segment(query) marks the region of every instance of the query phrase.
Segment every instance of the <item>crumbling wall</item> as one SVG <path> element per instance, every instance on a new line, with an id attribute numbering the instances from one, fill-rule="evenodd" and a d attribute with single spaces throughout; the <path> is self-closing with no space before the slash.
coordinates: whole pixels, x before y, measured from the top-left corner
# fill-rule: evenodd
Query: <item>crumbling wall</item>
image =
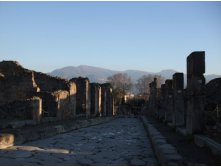
<path id="1" fill-rule="evenodd" d="M 205 88 L 206 98 L 206 103 L 213 103 L 220 104 L 221 102 L 221 78 L 217 78 L 210 81 L 210 82 L 206 84 Z"/>
<path id="2" fill-rule="evenodd" d="M 101 88 L 99 84 L 97 83 L 91 83 L 90 86 L 91 93 L 90 91 L 91 97 L 91 115 L 94 116 L 100 116 L 101 114 Z"/>
<path id="3" fill-rule="evenodd" d="M 38 122 L 40 121 L 41 117 L 41 99 L 38 97 L 34 97 L 29 99 L 23 100 L 13 101 L 13 102 L 6 104 L 0 106 L 0 120 L 28 120 L 32 119 L 37 121 Z"/>
<path id="4" fill-rule="evenodd" d="M 149 102 L 149 109 L 153 115 L 154 113 L 155 117 L 157 113 L 157 78 L 154 78 L 154 81 L 149 84 L 150 91 Z"/>
<path id="5" fill-rule="evenodd" d="M 76 103 L 77 105 L 76 99 L 77 87 L 75 82 L 70 82 L 69 85 L 69 100 L 70 98 L 69 105 L 71 116 L 72 114 L 74 118 L 76 115 Z"/>
<path id="6" fill-rule="evenodd" d="M 12 61 L 4 61 L 0 62 L 0 74 L 1 72 L 0 81 L 0 105 L 6 104 L 14 101 L 23 100 L 27 99 L 32 97 L 35 92 L 39 91 L 39 88 L 38 88 L 34 78 L 33 72 L 22 67 L 18 62 Z"/>
<path id="7" fill-rule="evenodd" d="M 90 115 L 90 109 L 91 105 L 90 96 L 90 83 L 88 78 L 85 78 L 79 77 L 77 78 L 73 78 L 69 81 L 75 83 L 77 88 L 76 99 L 76 115 L 79 116 L 84 116 L 89 117 Z"/>
<path id="8" fill-rule="evenodd" d="M 207 125 L 215 125 L 217 123 L 221 123 L 221 78 L 217 78 L 210 81 L 210 82 L 205 85 L 205 91 L 206 95 L 205 106 L 206 118 L 205 120 Z"/>
<path id="9" fill-rule="evenodd" d="M 204 124 L 204 114 L 205 94 L 204 90 L 205 86 L 205 79 L 203 74 L 205 73 L 205 52 L 192 52 L 187 58 L 187 112 L 186 125 L 187 133 L 190 134 L 200 132 L 202 132 Z"/>
<path id="10" fill-rule="evenodd" d="M 53 77 L 43 73 L 37 72 L 33 72 L 34 74 L 34 78 L 36 83 L 42 92 L 53 92 L 59 90 L 69 90 L 68 82 L 67 80 L 56 77 Z"/>
<path id="11" fill-rule="evenodd" d="M 184 126 L 185 124 L 185 118 L 184 120 L 185 115 L 184 96 L 184 74 L 182 73 L 175 73 L 173 76 L 173 90 L 174 102 L 173 115 L 172 119 L 173 117 L 172 123 L 173 121 L 173 125 L 178 126 Z"/>

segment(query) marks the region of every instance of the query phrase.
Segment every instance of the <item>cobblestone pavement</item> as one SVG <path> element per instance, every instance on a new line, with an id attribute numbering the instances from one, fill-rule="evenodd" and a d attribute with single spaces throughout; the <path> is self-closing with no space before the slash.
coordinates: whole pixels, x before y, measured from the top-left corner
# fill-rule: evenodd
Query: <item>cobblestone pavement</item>
<path id="1" fill-rule="evenodd" d="M 147 165 L 159 165 L 154 154 L 150 141 L 140 120 L 136 118 L 118 118 L 107 123 L 80 129 L 67 133 L 42 140 L 26 143 L 24 145 L 14 146 L 4 150 L 0 150 L 0 165 L 54 165 L 64 166 L 65 165 L 140 165 L 138 166 Z"/>

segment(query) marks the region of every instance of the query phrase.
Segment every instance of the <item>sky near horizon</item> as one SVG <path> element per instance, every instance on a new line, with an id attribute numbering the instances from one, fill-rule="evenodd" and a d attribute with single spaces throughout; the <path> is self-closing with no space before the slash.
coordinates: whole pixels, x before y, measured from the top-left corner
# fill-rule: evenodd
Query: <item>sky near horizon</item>
<path id="1" fill-rule="evenodd" d="M 167 69 L 172 69 L 186 73 L 186 58 L 192 51 L 206 51 L 206 74 L 221 74 L 221 2 L 0 2 L 0 61 L 5 60 L 15 60 L 27 68 L 43 72 L 50 72 L 55 69 L 70 66 L 87 65 L 117 70 L 123 70 L 132 69 L 153 72 L 157 72 Z"/>

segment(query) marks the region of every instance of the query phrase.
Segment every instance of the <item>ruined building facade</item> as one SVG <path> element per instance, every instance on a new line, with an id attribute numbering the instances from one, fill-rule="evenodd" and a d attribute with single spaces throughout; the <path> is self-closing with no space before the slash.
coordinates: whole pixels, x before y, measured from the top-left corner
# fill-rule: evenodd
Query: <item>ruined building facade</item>
<path id="1" fill-rule="evenodd" d="M 14 61 L 2 61 L 0 64 L 0 118 L 1 122 L 17 120 L 33 120 L 37 123 L 40 123 L 43 118 L 52 118 L 57 120 L 61 120 L 70 119 L 81 117 L 89 118 L 90 117 L 101 116 L 101 110 L 102 96 L 106 96 L 107 93 L 107 98 L 104 102 L 108 103 L 104 105 L 113 105 L 113 101 L 109 102 L 111 94 L 108 90 L 104 90 L 105 94 L 102 94 L 101 88 L 100 84 L 92 84 L 91 86 L 88 78 L 74 78 L 69 81 L 64 79 L 59 78 L 50 76 L 46 74 L 34 71 L 29 70 L 22 67 L 21 65 Z M 110 111 L 108 115 L 114 115 L 108 107 L 105 110 Z"/>
<path id="2" fill-rule="evenodd" d="M 172 76 L 172 80 L 166 80 L 164 84 L 161 85 L 160 92 L 160 97 L 157 96 L 157 90 L 156 86 L 157 80 L 156 78 L 150 85 L 149 112 L 165 122 L 169 125 L 175 127 L 177 131 L 185 134 L 189 134 L 200 133 L 204 132 L 209 120 L 208 121 L 209 116 L 213 118 L 217 116 L 219 120 L 215 120 L 220 122 L 219 110 L 221 102 L 220 98 L 221 94 L 220 90 L 221 86 L 221 79 L 219 78 L 213 80 L 206 84 L 204 75 L 205 71 L 205 51 L 198 51 L 196 52 L 192 52 L 187 58 L 187 86 L 188 87 L 184 88 L 184 73 L 176 73 Z M 216 116 L 211 116 L 214 112 L 214 111 L 218 112 Z"/>

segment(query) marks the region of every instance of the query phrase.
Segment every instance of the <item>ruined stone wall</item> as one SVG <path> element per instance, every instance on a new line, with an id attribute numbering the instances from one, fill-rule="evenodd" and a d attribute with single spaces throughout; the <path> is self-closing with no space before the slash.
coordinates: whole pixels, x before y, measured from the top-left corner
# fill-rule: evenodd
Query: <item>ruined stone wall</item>
<path id="1" fill-rule="evenodd" d="M 40 121 L 41 117 L 41 111 L 42 113 L 41 106 L 41 99 L 38 97 L 34 97 L 29 99 L 24 100 L 14 101 L 10 103 L 6 104 L 0 106 L 0 121 L 4 121 L 4 122 L 8 120 L 8 121 L 13 120 L 28 120 L 32 119 L 37 121 L 38 122 Z"/>
<path id="2" fill-rule="evenodd" d="M 221 78 L 217 78 L 210 81 L 210 82 L 205 85 L 206 100 L 206 104 L 207 103 L 213 104 L 211 103 L 217 104 L 221 104 Z"/>
<path id="3" fill-rule="evenodd" d="M 42 107 L 43 117 L 55 117 L 59 120 L 66 119 L 74 118 L 75 114 L 75 107 L 76 101 L 75 96 L 71 97 L 69 94 L 69 92 L 64 90 L 58 90 L 60 91 L 50 92 L 38 92 L 37 95 L 42 98 Z M 70 99 L 73 98 L 75 99 Z"/>
<path id="4" fill-rule="evenodd" d="M 154 114 L 156 117 L 157 113 L 157 78 L 154 78 L 154 81 L 149 84 L 150 91 L 149 104 L 149 108 L 150 112 Z"/>
<path id="5" fill-rule="evenodd" d="M 205 94 L 204 90 L 205 84 L 205 79 L 203 74 L 205 73 L 205 52 L 192 52 L 187 58 L 187 112 L 186 125 L 187 133 L 191 134 L 194 133 L 200 132 L 203 130 L 204 122 L 204 114 Z"/>
<path id="6" fill-rule="evenodd" d="M 60 91 L 53 92 L 53 96 L 55 97 L 56 103 L 57 105 L 56 116 L 58 119 L 59 120 L 71 118 L 73 118 L 73 117 L 72 113 L 73 114 L 70 110 L 70 105 L 69 107 L 70 103 L 69 93 L 70 92 L 66 91 L 58 90 Z"/>
<path id="7" fill-rule="evenodd" d="M 182 73 L 175 73 L 173 76 L 173 88 L 174 104 L 172 120 L 173 125 L 177 126 L 181 126 L 185 125 L 185 116 L 184 95 L 184 74 Z"/>
<path id="8" fill-rule="evenodd" d="M 42 98 L 42 113 L 43 117 L 56 117 L 57 113 L 57 103 L 56 98 L 52 92 L 39 92 L 37 93 L 36 94 L 36 95 Z"/>
<path id="9" fill-rule="evenodd" d="M 94 116 L 100 116 L 101 114 L 101 88 L 99 84 L 97 83 L 92 83 L 90 84 L 91 96 L 91 115 Z"/>
<path id="10" fill-rule="evenodd" d="M 105 84 L 101 84 L 101 115 L 103 116 L 107 116 L 107 94 Z"/>
<path id="11" fill-rule="evenodd" d="M 106 96 L 106 115 L 108 116 L 112 116 L 113 114 L 113 98 L 111 85 L 108 83 L 107 83 L 103 86 L 105 86 Z"/>
<path id="12" fill-rule="evenodd" d="M 69 97 L 70 99 L 69 104 L 69 108 L 71 115 L 75 117 L 76 115 L 76 98 L 77 90 L 76 83 L 74 82 L 70 82 L 69 85 Z"/>
<path id="13" fill-rule="evenodd" d="M 166 106 L 165 117 L 165 121 L 168 122 L 172 122 L 173 106 L 173 95 L 172 84 L 172 80 L 169 80 L 169 79 L 165 81 L 166 87 Z"/>
<path id="14" fill-rule="evenodd" d="M 67 80 L 56 77 L 53 77 L 43 73 L 38 72 L 34 72 L 34 78 L 36 83 L 40 89 L 40 91 L 45 92 L 53 92 L 59 90 L 69 90 L 68 80 L 67 82 Z"/>
<path id="15" fill-rule="evenodd" d="M 90 85 L 89 80 L 88 78 L 84 78 L 81 77 L 77 78 L 73 78 L 69 81 L 71 82 L 75 82 L 76 84 L 77 89 L 76 98 L 76 115 L 79 116 L 84 116 L 89 117 L 90 115 L 90 109 L 91 105 L 90 98 Z"/>
<path id="16" fill-rule="evenodd" d="M 1 75 L 0 80 L 0 105 L 1 105 L 15 101 L 22 100 L 24 100 L 32 97 L 32 96 L 35 92 L 39 91 L 39 88 L 38 88 L 34 78 L 33 72 L 22 67 L 21 65 L 14 61 L 3 61 L 1 62 L 0 63 L 0 71 Z"/>
<path id="17" fill-rule="evenodd" d="M 158 118 L 162 120 L 166 119 L 165 118 L 166 103 L 166 85 L 164 84 L 162 84 L 160 90 L 161 90 L 160 93 L 161 91 L 160 95 L 159 100 L 158 106 L 159 104 L 158 108 L 159 110 L 158 114 L 159 112 Z"/>
<path id="18" fill-rule="evenodd" d="M 206 125 L 213 125 L 220 124 L 221 122 L 221 78 L 217 78 L 210 81 L 210 82 L 205 85 L 205 91 L 206 95 L 205 100 L 205 107 L 206 117 L 205 121 Z M 221 130 L 221 129 L 219 130 L 220 132 Z M 219 127 L 218 125 L 217 127 Z"/>

